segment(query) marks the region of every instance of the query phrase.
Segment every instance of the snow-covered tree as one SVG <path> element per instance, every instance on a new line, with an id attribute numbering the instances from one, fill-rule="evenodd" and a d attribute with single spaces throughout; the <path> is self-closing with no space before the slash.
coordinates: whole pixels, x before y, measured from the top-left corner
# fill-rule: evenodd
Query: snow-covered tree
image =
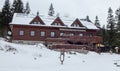
<path id="1" fill-rule="evenodd" d="M 51 3 L 48 14 L 50 16 L 54 16 L 54 9 L 52 3 Z"/>
<path id="2" fill-rule="evenodd" d="M 116 15 L 116 26 L 117 32 L 119 32 L 120 34 L 120 8 L 118 8 L 115 13 Z"/>
<path id="3" fill-rule="evenodd" d="M 116 40 L 114 44 L 119 47 L 120 47 L 120 8 L 119 8 L 115 11 L 116 17 L 116 24 L 115 28 L 116 26 L 116 31 L 115 40 Z"/>
<path id="4" fill-rule="evenodd" d="M 96 27 L 100 28 L 100 23 L 98 17 L 99 16 L 96 16 L 95 21 L 95 23 Z"/>
<path id="5" fill-rule="evenodd" d="M 29 2 L 26 3 L 25 13 L 28 14 L 29 14 L 31 10 L 30 9 Z"/>
<path id="6" fill-rule="evenodd" d="M 15 13 L 17 8 L 16 9 L 17 5 L 17 0 L 14 0 L 12 6 L 11 10 L 13 14 Z"/>

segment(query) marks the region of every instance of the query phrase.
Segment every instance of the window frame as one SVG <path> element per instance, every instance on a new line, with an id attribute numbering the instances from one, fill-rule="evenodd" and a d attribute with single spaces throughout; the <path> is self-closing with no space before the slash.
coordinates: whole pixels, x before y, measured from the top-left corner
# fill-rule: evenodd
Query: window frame
<path id="1" fill-rule="evenodd" d="M 79 33 L 79 37 L 80 35 L 81 37 L 85 35 L 83 33 Z"/>
<path id="2" fill-rule="evenodd" d="M 46 36 L 46 32 L 44 31 L 40 31 L 40 35 L 41 37 L 45 37 Z"/>
<path id="3" fill-rule="evenodd" d="M 53 31 L 50 32 L 50 37 L 55 37 L 55 32 Z"/>
<path id="4" fill-rule="evenodd" d="M 63 36 L 64 34 L 64 32 L 60 32 L 60 36 Z"/>
<path id="5" fill-rule="evenodd" d="M 21 29 L 20 31 L 19 29 L 19 36 L 24 36 L 25 35 L 25 31 Z"/>
<path id="6" fill-rule="evenodd" d="M 35 30 L 30 30 L 30 36 L 33 37 L 37 34 L 36 33 Z M 33 32 L 35 33 L 32 33 Z"/>

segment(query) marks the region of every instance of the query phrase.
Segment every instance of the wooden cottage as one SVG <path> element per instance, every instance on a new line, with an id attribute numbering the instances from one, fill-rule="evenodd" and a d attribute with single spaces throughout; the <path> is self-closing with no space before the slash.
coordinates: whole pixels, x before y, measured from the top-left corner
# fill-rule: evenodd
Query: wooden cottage
<path id="1" fill-rule="evenodd" d="M 62 17 L 49 16 L 37 15 L 33 15 L 29 14 L 29 15 L 19 13 L 15 13 L 13 17 L 13 19 L 10 25 L 12 32 L 12 42 L 21 43 L 43 43 L 48 45 L 48 47 L 53 48 L 64 48 L 62 47 L 69 49 L 76 49 L 85 47 L 94 47 L 95 44 L 102 43 L 102 38 L 98 36 L 96 36 L 97 31 L 99 30 L 93 23 L 86 20 L 76 18 Z"/>

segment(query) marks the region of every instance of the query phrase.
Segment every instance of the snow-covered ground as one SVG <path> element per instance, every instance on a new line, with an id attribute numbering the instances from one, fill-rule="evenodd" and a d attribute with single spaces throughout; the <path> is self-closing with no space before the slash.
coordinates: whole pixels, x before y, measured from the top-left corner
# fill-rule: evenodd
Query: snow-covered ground
<path id="1" fill-rule="evenodd" d="M 65 53 L 65 59 L 63 65 L 61 65 L 60 58 L 60 52 L 58 52 L 51 50 L 48 49 L 44 46 L 42 44 L 32 45 L 19 44 L 9 43 L 0 38 L 0 71 L 119 71 L 120 69 L 120 55 L 107 53 L 98 54 L 94 52 L 90 52 L 87 54 L 82 54 L 78 53 L 74 54 Z"/>

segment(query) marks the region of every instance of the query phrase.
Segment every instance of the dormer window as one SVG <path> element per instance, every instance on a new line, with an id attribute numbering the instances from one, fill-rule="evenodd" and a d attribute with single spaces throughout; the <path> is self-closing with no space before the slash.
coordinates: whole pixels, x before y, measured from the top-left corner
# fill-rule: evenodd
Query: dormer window
<path id="1" fill-rule="evenodd" d="M 37 24 L 37 22 L 33 22 L 33 24 Z"/>
<path id="2" fill-rule="evenodd" d="M 39 21 L 38 24 L 41 24 Z"/>
<path id="3" fill-rule="evenodd" d="M 33 22 L 33 24 L 42 24 L 39 22 Z"/>
<path id="4" fill-rule="evenodd" d="M 79 24 L 74 24 L 71 26 L 76 27 L 80 27 Z"/>
<path id="5" fill-rule="evenodd" d="M 65 26 L 65 25 L 59 17 L 57 17 L 51 24 L 51 25 L 58 26 Z"/>
<path id="6" fill-rule="evenodd" d="M 38 16 L 37 16 L 29 23 L 32 24 L 44 25 L 44 23 L 40 17 Z"/>
<path id="7" fill-rule="evenodd" d="M 61 24 L 59 23 L 56 24 L 59 26 L 61 26 Z"/>
<path id="8" fill-rule="evenodd" d="M 54 23 L 55 26 L 61 26 L 61 24 L 59 23 Z"/>
<path id="9" fill-rule="evenodd" d="M 84 27 L 81 23 L 79 19 L 76 19 L 72 24 L 71 26 L 74 27 Z"/>

